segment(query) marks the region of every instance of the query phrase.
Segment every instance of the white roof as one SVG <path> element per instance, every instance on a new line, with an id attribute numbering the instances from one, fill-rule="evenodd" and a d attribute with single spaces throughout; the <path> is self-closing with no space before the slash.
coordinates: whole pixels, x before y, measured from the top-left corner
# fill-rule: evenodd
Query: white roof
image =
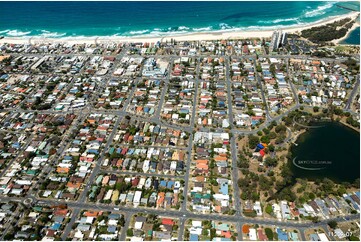
<path id="1" fill-rule="evenodd" d="M 195 227 L 202 227 L 202 221 L 192 221 L 192 226 Z"/>
<path id="2" fill-rule="evenodd" d="M 251 228 L 249 231 L 249 236 L 250 240 L 256 241 L 257 240 L 256 229 Z"/>
<path id="3" fill-rule="evenodd" d="M 136 229 L 140 229 L 138 230 L 142 229 L 143 223 L 144 222 L 135 222 L 134 227 Z"/>
<path id="4" fill-rule="evenodd" d="M 94 219 L 94 217 L 86 217 L 86 223 L 92 224 Z"/>
<path id="5" fill-rule="evenodd" d="M 192 234 L 201 235 L 202 233 L 202 228 L 192 228 L 194 227 L 190 228 L 190 234 Z"/>
<path id="6" fill-rule="evenodd" d="M 318 234 L 318 235 L 321 241 L 329 241 L 329 240 L 325 234 L 323 233 L 322 233 Z"/>
<path id="7" fill-rule="evenodd" d="M 83 233 L 79 230 L 78 229 L 74 235 L 75 239 L 76 238 L 82 239 L 84 237 Z"/>
<path id="8" fill-rule="evenodd" d="M 130 241 L 143 241 L 143 238 L 139 237 L 133 237 L 135 236 L 131 237 Z"/>

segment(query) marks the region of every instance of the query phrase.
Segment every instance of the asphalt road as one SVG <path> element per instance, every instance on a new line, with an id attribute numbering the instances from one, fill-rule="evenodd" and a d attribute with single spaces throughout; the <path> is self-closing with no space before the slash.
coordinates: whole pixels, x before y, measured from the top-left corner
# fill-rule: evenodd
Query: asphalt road
<path id="1" fill-rule="evenodd" d="M 256 59 L 254 59 L 254 63 L 255 77 L 260 87 L 260 91 L 262 96 L 263 102 L 265 106 L 266 120 L 270 120 L 273 118 L 270 116 L 268 104 L 267 100 L 265 96 L 265 93 L 262 82 L 261 83 L 260 73 L 257 72 L 256 61 Z"/>
<path id="2" fill-rule="evenodd" d="M 186 170 L 185 179 L 184 190 L 183 194 L 184 198 L 181 208 L 181 211 L 185 213 L 187 210 L 187 199 L 189 186 L 190 172 L 190 167 L 192 158 L 193 140 L 193 132 L 190 132 L 187 149 L 188 156 L 187 157 L 187 162 L 185 166 Z M 193 130 L 195 122 L 196 110 L 197 105 L 198 91 L 199 81 L 198 79 L 200 67 L 199 68 L 200 61 L 198 57 L 197 62 L 196 76 L 197 78 L 194 84 L 195 85 L 195 89 L 193 101 L 194 106 L 192 110 L 192 114 L 190 122 L 190 126 L 191 130 Z"/>
<path id="3" fill-rule="evenodd" d="M 161 216 L 178 217 L 184 217 L 188 219 L 214 220 L 245 223 L 249 223 L 267 225 L 271 225 L 289 228 L 289 227 L 298 229 L 301 228 L 312 228 L 316 226 L 320 226 L 327 225 L 328 222 L 333 220 L 337 222 L 340 222 L 359 219 L 360 214 L 354 214 L 337 217 L 323 220 L 317 223 L 306 221 L 296 221 L 292 220 L 288 221 L 281 221 L 273 219 L 268 219 L 257 217 L 256 218 L 233 215 L 211 214 L 198 214 L 187 211 L 186 212 L 173 210 L 161 210 L 153 208 L 137 207 L 138 208 L 130 207 L 119 207 L 119 212 L 124 213 L 136 213 L 143 212 L 154 214 Z M 60 201 L 56 199 L 38 199 L 39 205 L 58 205 L 65 204 L 71 209 L 75 211 L 78 209 L 91 210 L 114 211 L 114 206 L 109 204 L 97 204 L 86 202 L 83 203 L 78 201 Z M 10 202 L 10 201 L 22 203 L 25 198 L 20 198 L 16 199 L 7 197 L 0 196 L 0 202 Z"/>
<path id="4" fill-rule="evenodd" d="M 354 87 L 346 104 L 345 109 L 350 109 L 350 107 L 354 98 L 356 94 L 359 90 L 360 80 L 360 75 L 357 75 L 357 76 L 356 80 L 357 79 Z"/>

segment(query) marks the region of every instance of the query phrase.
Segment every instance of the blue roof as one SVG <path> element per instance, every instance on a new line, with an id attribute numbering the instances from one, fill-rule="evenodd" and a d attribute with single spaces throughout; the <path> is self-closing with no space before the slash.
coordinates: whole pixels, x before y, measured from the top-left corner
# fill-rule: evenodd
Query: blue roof
<path id="1" fill-rule="evenodd" d="M 355 192 L 356 196 L 360 198 L 360 191 L 356 191 L 358 192 Z"/>
<path id="2" fill-rule="evenodd" d="M 81 142 L 81 140 L 73 140 L 73 144 L 80 144 Z"/>
<path id="3" fill-rule="evenodd" d="M 190 241 L 198 241 L 198 235 L 194 234 L 190 234 Z"/>
<path id="4" fill-rule="evenodd" d="M 120 214 L 111 214 L 107 216 L 109 217 L 107 218 L 112 219 L 119 219 L 120 218 Z"/>
<path id="5" fill-rule="evenodd" d="M 229 184 L 223 183 L 222 182 L 220 190 L 223 195 L 228 195 L 228 185 Z"/>
<path id="6" fill-rule="evenodd" d="M 251 121 L 252 125 L 255 125 L 259 123 L 259 120 L 253 120 Z"/>
<path id="7" fill-rule="evenodd" d="M 58 230 L 61 226 L 61 224 L 59 223 L 54 223 L 52 227 L 51 228 L 51 229 L 56 230 Z"/>
<path id="8" fill-rule="evenodd" d="M 167 182 L 164 180 L 163 179 L 160 183 L 160 186 L 166 187 Z"/>
<path id="9" fill-rule="evenodd" d="M 172 188 L 174 185 L 174 181 L 169 181 L 167 185 L 167 188 Z"/>
<path id="10" fill-rule="evenodd" d="M 92 149 L 90 149 L 86 152 L 89 153 L 98 154 L 99 153 L 98 150 Z"/>
<path id="11" fill-rule="evenodd" d="M 276 231 L 278 235 L 278 240 L 287 241 L 288 241 L 288 237 L 287 233 L 284 232 L 279 228 L 278 227 Z"/>
<path id="12" fill-rule="evenodd" d="M 115 233 L 116 229 L 116 226 L 115 226 L 111 225 L 113 226 L 108 226 L 107 231 L 110 233 Z"/>

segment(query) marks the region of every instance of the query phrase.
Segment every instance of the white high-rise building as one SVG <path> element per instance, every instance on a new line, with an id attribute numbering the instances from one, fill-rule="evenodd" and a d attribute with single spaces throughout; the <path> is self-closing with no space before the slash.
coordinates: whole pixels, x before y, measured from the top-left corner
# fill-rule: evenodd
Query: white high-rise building
<path id="1" fill-rule="evenodd" d="M 269 48 L 271 52 L 274 51 L 275 51 L 282 46 L 284 46 L 286 44 L 287 40 L 287 33 L 280 30 L 276 31 L 274 31 Z"/>
<path id="2" fill-rule="evenodd" d="M 272 36 L 271 42 L 269 47 L 270 51 L 275 51 L 278 47 L 277 48 L 278 37 L 279 39 L 278 35 L 279 35 L 277 31 L 274 31 L 273 35 Z"/>

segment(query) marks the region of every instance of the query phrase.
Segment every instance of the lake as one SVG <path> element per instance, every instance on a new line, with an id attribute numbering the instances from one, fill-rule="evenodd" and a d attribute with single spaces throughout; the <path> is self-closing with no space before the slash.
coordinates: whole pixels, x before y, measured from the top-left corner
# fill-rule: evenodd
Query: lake
<path id="1" fill-rule="evenodd" d="M 292 145 L 291 150 L 293 159 L 290 162 L 291 169 L 295 178 L 306 178 L 310 180 L 329 178 L 336 182 L 351 182 L 360 177 L 360 137 L 358 132 L 348 127 L 337 122 L 321 122 L 314 125 L 322 126 L 318 128 L 312 128 L 299 136 L 296 142 L 299 146 Z"/>
<path id="2" fill-rule="evenodd" d="M 357 27 L 356 29 L 351 32 L 350 33 L 348 37 L 340 43 L 342 44 L 359 45 L 360 45 L 360 27 Z"/>
<path id="3" fill-rule="evenodd" d="M 341 44 L 358 45 L 360 45 L 360 27 L 357 27 L 357 28 L 350 32 L 346 39 L 345 38 L 342 42 L 341 40 Z M 360 17 L 358 17 L 356 21 L 359 23 L 360 23 Z M 357 11 L 359 11 L 358 9 Z"/>

